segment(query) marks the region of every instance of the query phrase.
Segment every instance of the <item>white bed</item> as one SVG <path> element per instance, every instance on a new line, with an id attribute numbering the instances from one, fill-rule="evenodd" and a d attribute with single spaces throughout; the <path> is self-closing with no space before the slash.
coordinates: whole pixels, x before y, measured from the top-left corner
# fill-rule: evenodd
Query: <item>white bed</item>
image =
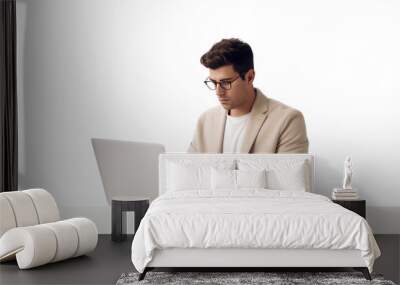
<path id="1" fill-rule="evenodd" d="M 132 245 L 132 261 L 137 270 L 143 274 L 139 278 L 143 279 L 147 270 L 157 267 L 296 267 L 353 267 L 361 270 L 367 279 L 380 252 L 367 222 L 360 216 L 332 202 L 326 197 L 314 193 L 314 157 L 309 154 L 272 155 L 268 154 L 198 154 L 169 153 L 159 155 L 159 187 L 160 195 L 151 205 L 136 233 Z"/>

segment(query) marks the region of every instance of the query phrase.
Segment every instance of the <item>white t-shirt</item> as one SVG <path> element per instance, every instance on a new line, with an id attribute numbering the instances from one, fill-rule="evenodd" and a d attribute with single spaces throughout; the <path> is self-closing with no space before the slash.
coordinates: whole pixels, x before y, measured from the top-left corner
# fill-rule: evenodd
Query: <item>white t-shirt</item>
<path id="1" fill-rule="evenodd" d="M 247 126 L 248 121 L 250 117 L 250 113 L 237 117 L 233 117 L 227 114 L 226 124 L 225 127 L 223 143 L 223 153 L 239 153 L 244 138 L 244 134 Z"/>

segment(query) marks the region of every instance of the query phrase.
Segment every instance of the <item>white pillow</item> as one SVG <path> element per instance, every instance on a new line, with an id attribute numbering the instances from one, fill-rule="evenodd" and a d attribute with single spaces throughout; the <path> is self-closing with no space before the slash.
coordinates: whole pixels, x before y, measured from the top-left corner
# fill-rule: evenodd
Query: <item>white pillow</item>
<path id="1" fill-rule="evenodd" d="M 239 170 L 257 170 L 266 169 L 266 174 L 267 188 L 274 190 L 281 190 L 304 191 L 311 191 L 310 180 L 310 170 L 308 161 L 300 160 L 293 160 L 289 159 L 285 160 L 275 159 L 264 160 L 260 159 L 239 159 L 237 160 Z"/>
<path id="2" fill-rule="evenodd" d="M 211 168 L 211 189 L 215 190 L 220 189 L 236 189 L 236 170 L 229 170 Z"/>
<path id="3" fill-rule="evenodd" d="M 281 190 L 304 191 L 308 191 L 308 184 L 306 180 L 305 167 L 304 163 L 298 164 L 290 168 L 282 169 L 274 169 L 267 171 L 268 188 L 275 190 Z"/>
<path id="4" fill-rule="evenodd" d="M 207 176 L 209 176 L 208 171 L 209 173 L 210 169 L 206 167 L 186 166 L 178 164 L 172 163 L 169 166 L 168 189 L 174 191 L 179 191 L 191 189 L 207 189 Z"/>
<path id="5" fill-rule="evenodd" d="M 211 190 L 211 168 L 222 169 L 234 169 L 235 161 L 215 160 L 192 161 L 189 159 L 184 160 L 180 160 L 172 161 L 168 162 L 167 169 L 167 191 L 180 191 L 194 189 L 204 189 Z"/>
<path id="6" fill-rule="evenodd" d="M 266 188 L 266 170 L 252 170 L 248 171 L 240 170 L 236 170 L 214 169 L 214 167 L 211 171 L 211 189 L 214 190 L 225 189 L 238 190 L 242 188 Z"/>
<path id="7" fill-rule="evenodd" d="M 263 170 L 236 170 L 237 182 L 237 188 L 266 188 L 267 184 L 267 178 L 265 169 L 261 169 Z"/>

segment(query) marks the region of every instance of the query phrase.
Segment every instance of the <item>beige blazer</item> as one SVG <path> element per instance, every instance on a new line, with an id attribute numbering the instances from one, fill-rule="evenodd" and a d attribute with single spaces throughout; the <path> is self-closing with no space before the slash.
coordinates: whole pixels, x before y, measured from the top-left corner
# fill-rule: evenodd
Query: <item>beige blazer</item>
<path id="1" fill-rule="evenodd" d="M 260 90 L 256 89 L 256 98 L 252 108 L 250 118 L 245 133 L 245 137 L 239 153 L 307 153 L 309 144 L 306 132 L 305 122 L 301 112 L 275 100 L 266 97 Z M 203 113 L 198 120 L 194 136 L 187 151 L 191 153 L 222 153 L 225 126 L 227 111 L 221 106 L 217 106 Z"/>

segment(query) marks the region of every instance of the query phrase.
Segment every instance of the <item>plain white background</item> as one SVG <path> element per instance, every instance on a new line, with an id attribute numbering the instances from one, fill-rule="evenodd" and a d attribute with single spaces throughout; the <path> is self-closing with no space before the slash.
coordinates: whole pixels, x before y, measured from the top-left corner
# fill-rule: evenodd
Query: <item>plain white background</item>
<path id="1" fill-rule="evenodd" d="M 253 48 L 256 73 L 255 86 L 271 97 L 301 110 L 305 116 L 310 144 L 310 151 L 316 155 L 317 171 L 317 193 L 329 196 L 332 189 L 341 185 L 344 157 L 351 154 L 354 164 L 353 184 L 367 201 L 367 217 L 375 233 L 400 233 L 400 183 L 399 178 L 400 148 L 400 116 L 398 111 L 400 100 L 400 2 L 363 0 L 339 1 L 261 1 L 95 0 L 17 0 L 18 36 L 19 155 L 20 188 L 43 187 L 54 195 L 65 218 L 82 215 L 93 219 L 103 233 L 110 232 L 110 212 L 107 206 L 90 141 L 94 137 L 155 142 L 165 144 L 167 151 L 186 151 L 193 134 L 197 118 L 202 112 L 219 103 L 202 82 L 209 72 L 199 63 L 199 57 L 221 38 L 237 37 L 249 43 Z"/>

